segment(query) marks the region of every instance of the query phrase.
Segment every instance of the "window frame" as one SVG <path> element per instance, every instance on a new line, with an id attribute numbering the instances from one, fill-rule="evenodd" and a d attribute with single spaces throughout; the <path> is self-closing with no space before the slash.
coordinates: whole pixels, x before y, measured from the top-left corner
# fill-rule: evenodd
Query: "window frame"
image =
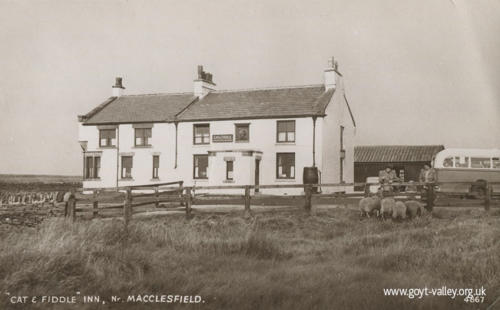
<path id="1" fill-rule="evenodd" d="M 276 179 L 283 180 L 294 180 L 296 177 L 296 153 L 294 152 L 277 152 L 276 155 Z M 293 177 L 281 177 L 279 173 L 279 166 L 280 168 L 279 161 L 281 155 L 293 155 L 293 168 L 294 170 Z"/>
<path id="2" fill-rule="evenodd" d="M 235 142 L 242 143 L 246 143 L 250 142 L 250 123 L 235 123 Z M 240 127 L 246 127 L 247 129 L 247 139 L 245 140 L 240 140 L 238 137 L 238 128 Z"/>
<path id="3" fill-rule="evenodd" d="M 152 139 L 152 128 L 134 128 L 134 146 L 137 147 L 148 147 L 152 146 L 150 143 L 150 139 Z M 137 140 L 138 138 L 142 138 L 142 142 L 141 144 L 137 144 Z M 143 132 L 142 136 L 140 135 L 138 135 L 138 131 L 142 131 Z M 149 137 L 147 133 L 147 132 L 149 131 Z"/>
<path id="4" fill-rule="evenodd" d="M 226 163 L 226 181 L 234 181 L 234 161 L 232 160 L 227 160 Z M 229 177 L 229 172 L 232 172 L 231 177 Z M 231 167 L 231 169 L 228 168 Z"/>
<path id="5" fill-rule="evenodd" d="M 152 179 L 159 179 L 159 174 L 160 160 L 160 156 L 158 155 L 153 155 L 152 158 Z M 157 158 L 157 165 L 155 168 L 155 158 Z"/>
<path id="6" fill-rule="evenodd" d="M 198 180 L 204 180 L 208 179 L 208 175 L 209 159 L 209 155 L 207 154 L 193 154 L 193 179 Z M 206 167 L 205 177 L 197 177 L 196 174 L 196 168 L 199 167 L 199 163 L 197 167 L 196 164 L 196 158 L 200 158 L 202 157 L 206 157 L 207 162 Z M 199 170 L 198 171 L 198 175 L 200 175 Z"/>
<path id="7" fill-rule="evenodd" d="M 296 139 L 296 120 L 278 120 L 276 124 L 276 142 L 279 143 L 295 143 Z M 287 131 L 289 130 L 284 131 L 285 133 L 285 140 L 281 141 L 279 136 L 280 134 L 280 124 L 284 124 L 287 123 L 293 123 L 293 141 L 288 139 L 288 135 L 291 131 Z"/>
<path id="8" fill-rule="evenodd" d="M 133 179 L 132 173 L 133 171 L 133 156 L 127 155 L 122 155 L 121 158 L 120 162 L 121 166 L 121 179 L 124 180 L 129 180 Z M 124 169 L 128 169 L 125 167 L 124 168 L 123 162 L 125 158 L 130 158 L 131 160 L 130 172 L 130 176 L 127 176 L 126 171 L 124 177 Z"/>
<path id="9" fill-rule="evenodd" d="M 193 124 L 193 144 L 196 145 L 206 145 L 210 144 L 210 123 L 201 123 L 199 124 Z M 196 129 L 202 127 L 207 127 L 208 129 L 208 137 L 207 142 L 203 142 L 205 141 L 203 134 L 201 137 L 201 142 L 199 143 L 196 142 Z"/>
<path id="10" fill-rule="evenodd" d="M 99 129 L 99 147 L 105 148 L 109 148 L 116 147 L 115 143 L 114 145 L 113 142 L 113 138 L 106 138 L 106 145 L 102 145 L 102 139 L 103 141 L 102 134 L 105 131 L 113 131 L 114 133 L 114 139 L 116 140 L 116 129 Z"/>
<path id="11" fill-rule="evenodd" d="M 101 159 L 101 155 L 97 155 L 91 154 L 89 155 L 85 155 L 84 180 L 99 180 L 100 178 Z M 91 162 L 92 166 L 89 170 L 89 159 L 91 159 Z M 96 161 L 97 157 L 99 159 Z"/>

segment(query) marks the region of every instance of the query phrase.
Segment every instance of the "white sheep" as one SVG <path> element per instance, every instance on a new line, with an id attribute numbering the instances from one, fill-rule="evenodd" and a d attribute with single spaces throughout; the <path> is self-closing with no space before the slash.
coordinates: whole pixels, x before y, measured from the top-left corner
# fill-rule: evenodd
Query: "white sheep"
<path id="1" fill-rule="evenodd" d="M 381 204 L 381 200 L 379 196 L 372 196 L 370 197 L 366 197 L 360 200 L 359 204 L 359 208 L 362 216 L 366 215 L 368 218 L 372 215 L 375 214 L 377 217 L 380 210 Z"/>
<path id="2" fill-rule="evenodd" d="M 408 201 L 405 202 L 405 203 L 407 210 L 406 212 L 408 217 L 411 218 L 412 218 L 423 215 L 424 212 L 423 212 L 425 204 L 422 203 L 418 201 L 412 200 Z"/>
<path id="3" fill-rule="evenodd" d="M 406 217 L 406 206 L 403 202 L 399 201 L 397 201 L 393 207 L 393 211 L 392 215 L 393 219 L 400 219 L 404 220 Z"/>
<path id="4" fill-rule="evenodd" d="M 395 206 L 396 202 L 393 197 L 388 197 L 381 200 L 381 204 L 380 217 L 385 220 L 386 216 L 390 216 L 389 217 L 392 215 L 394 206 Z"/>

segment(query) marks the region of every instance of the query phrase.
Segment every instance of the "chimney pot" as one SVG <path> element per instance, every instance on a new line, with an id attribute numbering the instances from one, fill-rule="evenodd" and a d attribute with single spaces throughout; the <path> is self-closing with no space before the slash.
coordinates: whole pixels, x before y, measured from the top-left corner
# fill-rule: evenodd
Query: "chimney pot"
<path id="1" fill-rule="evenodd" d="M 198 79 L 203 79 L 204 74 L 203 67 L 202 65 L 198 65 Z"/>
<path id="2" fill-rule="evenodd" d="M 328 67 L 330 68 L 334 68 L 335 62 L 337 61 L 335 61 L 333 56 L 329 58 L 328 61 Z"/>
<path id="3" fill-rule="evenodd" d="M 125 88 L 122 83 L 122 77 L 116 77 L 115 80 L 115 84 L 116 85 L 112 86 L 112 93 L 113 97 L 119 97 L 123 95 L 123 91 Z"/>
<path id="4" fill-rule="evenodd" d="M 116 77 L 115 80 L 115 86 L 114 84 L 113 88 L 120 88 L 124 89 L 123 85 L 122 84 L 122 77 Z"/>

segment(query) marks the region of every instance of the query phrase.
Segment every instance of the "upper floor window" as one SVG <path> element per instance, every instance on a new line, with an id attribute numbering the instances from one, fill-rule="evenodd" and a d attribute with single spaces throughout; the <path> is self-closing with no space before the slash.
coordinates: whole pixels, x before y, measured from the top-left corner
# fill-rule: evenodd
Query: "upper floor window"
<path id="1" fill-rule="evenodd" d="M 154 179 L 158 179 L 159 177 L 159 164 L 160 156 L 156 155 L 154 155 L 153 158 L 153 167 L 152 178 Z"/>
<path id="2" fill-rule="evenodd" d="M 133 157 L 131 156 L 122 156 L 121 159 L 121 168 L 122 166 L 121 173 L 121 178 L 124 179 L 131 179 L 132 177 Z"/>
<path id="3" fill-rule="evenodd" d="M 277 153 L 277 178 L 280 179 L 294 179 L 295 177 L 295 153 Z"/>
<path id="4" fill-rule="evenodd" d="M 210 142 L 210 129 L 209 124 L 194 124 L 193 127 L 194 134 L 193 137 L 193 143 L 196 144 L 209 144 Z"/>
<path id="5" fill-rule="evenodd" d="M 99 146 L 102 147 L 111 147 L 116 145 L 116 130 L 114 129 L 100 129 L 99 132 Z"/>
<path id="6" fill-rule="evenodd" d="M 277 142 L 295 142 L 295 120 L 290 120 L 288 121 L 277 121 Z"/>
<path id="7" fill-rule="evenodd" d="M 249 142 L 249 124 L 235 124 L 235 141 L 238 142 Z"/>
<path id="8" fill-rule="evenodd" d="M 84 178 L 87 179 L 98 179 L 100 176 L 100 156 L 88 155 L 85 158 L 85 173 Z"/>
<path id="9" fill-rule="evenodd" d="M 149 146 L 151 145 L 149 140 L 152 136 L 152 129 L 150 128 L 135 128 L 135 146 Z"/>
<path id="10" fill-rule="evenodd" d="M 193 175 L 194 179 L 207 179 L 208 177 L 208 172 L 207 174 L 208 166 L 208 155 L 194 155 Z"/>

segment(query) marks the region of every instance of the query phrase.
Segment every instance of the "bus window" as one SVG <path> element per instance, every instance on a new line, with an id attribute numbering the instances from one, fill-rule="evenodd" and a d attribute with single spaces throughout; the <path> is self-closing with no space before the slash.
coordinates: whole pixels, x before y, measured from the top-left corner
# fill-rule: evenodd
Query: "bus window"
<path id="1" fill-rule="evenodd" d="M 448 157 L 444 159 L 443 163 L 443 167 L 453 167 L 453 159 L 452 157 Z"/>
<path id="2" fill-rule="evenodd" d="M 496 169 L 500 169 L 500 158 L 492 158 L 493 168 Z"/>
<path id="3" fill-rule="evenodd" d="M 469 167 L 468 163 L 469 161 L 469 157 L 464 157 L 456 156 L 455 159 L 455 167 L 460 168 L 467 168 Z"/>
<path id="4" fill-rule="evenodd" d="M 471 168 L 490 168 L 490 158 L 482 158 L 472 157 L 471 160 Z"/>

